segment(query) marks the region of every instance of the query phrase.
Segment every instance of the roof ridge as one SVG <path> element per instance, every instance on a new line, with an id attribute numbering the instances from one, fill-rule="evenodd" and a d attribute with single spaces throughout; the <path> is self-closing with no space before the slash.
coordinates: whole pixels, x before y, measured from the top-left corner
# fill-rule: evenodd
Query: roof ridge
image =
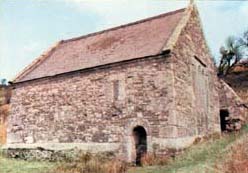
<path id="1" fill-rule="evenodd" d="M 165 13 L 160 14 L 155 16 L 150 17 L 136 21 L 125 24 L 110 28 L 96 32 L 90 33 L 82 36 L 76 37 L 69 39 L 63 40 L 62 39 L 63 43 L 65 43 L 78 40 L 93 36 L 97 35 L 111 31 L 123 28 L 134 25 L 147 22 L 148 21 L 161 18 L 167 16 L 172 15 L 177 13 L 182 12 L 188 8 L 182 8 L 177 10 L 176 10 Z"/>

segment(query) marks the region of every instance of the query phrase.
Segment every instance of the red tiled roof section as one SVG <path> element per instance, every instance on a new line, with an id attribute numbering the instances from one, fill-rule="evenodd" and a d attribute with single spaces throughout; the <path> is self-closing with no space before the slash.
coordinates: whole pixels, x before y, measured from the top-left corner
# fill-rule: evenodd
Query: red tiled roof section
<path id="1" fill-rule="evenodd" d="M 18 82 L 35 79 L 78 70 L 116 62 L 138 58 L 158 54 L 166 43 L 182 17 L 185 9 L 175 11 L 129 24 L 107 30 L 68 40 L 65 41 L 58 45 L 55 50 L 38 65 L 16 81 Z"/>

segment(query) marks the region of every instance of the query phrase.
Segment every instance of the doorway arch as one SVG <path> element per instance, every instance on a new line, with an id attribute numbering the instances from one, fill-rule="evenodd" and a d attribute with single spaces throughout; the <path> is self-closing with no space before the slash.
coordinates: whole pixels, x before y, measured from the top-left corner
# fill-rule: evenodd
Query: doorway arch
<path id="1" fill-rule="evenodd" d="M 147 133 L 144 127 L 140 126 L 136 126 L 133 130 L 133 137 L 135 146 L 136 156 L 136 160 L 135 158 L 136 165 L 141 165 L 141 160 L 143 155 L 144 156 L 147 152 Z"/>

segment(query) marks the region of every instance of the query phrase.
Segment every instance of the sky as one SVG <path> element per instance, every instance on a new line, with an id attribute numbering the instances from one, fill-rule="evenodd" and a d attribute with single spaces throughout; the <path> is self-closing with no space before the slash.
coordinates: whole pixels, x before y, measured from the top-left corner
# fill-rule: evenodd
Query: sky
<path id="1" fill-rule="evenodd" d="M 186 7 L 188 6 L 190 0 L 98 0 L 0 0 L 0 78 L 5 78 L 11 80 L 25 67 L 50 47 L 60 40 L 67 39 L 79 36 L 124 24 L 170 11 Z M 248 29 L 248 1 L 234 1 L 228 0 L 224 1 L 216 0 L 199 0 L 195 2 L 199 11 L 205 36 L 213 56 L 218 62 L 219 56 L 219 47 L 224 44 L 227 37 L 231 35 L 238 35 Z"/>

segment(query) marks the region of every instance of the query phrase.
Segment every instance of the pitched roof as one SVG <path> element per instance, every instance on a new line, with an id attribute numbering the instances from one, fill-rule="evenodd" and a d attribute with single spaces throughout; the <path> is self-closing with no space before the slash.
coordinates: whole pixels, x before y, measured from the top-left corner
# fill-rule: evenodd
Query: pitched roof
<path id="1" fill-rule="evenodd" d="M 47 52 L 37 59 L 17 76 L 14 82 L 21 82 L 44 77 L 52 76 L 64 73 L 111 63 L 143 57 L 155 55 L 161 52 L 180 22 L 184 15 L 185 9 L 181 9 L 176 11 L 171 12 L 125 25 L 95 33 L 59 42 Z"/>

